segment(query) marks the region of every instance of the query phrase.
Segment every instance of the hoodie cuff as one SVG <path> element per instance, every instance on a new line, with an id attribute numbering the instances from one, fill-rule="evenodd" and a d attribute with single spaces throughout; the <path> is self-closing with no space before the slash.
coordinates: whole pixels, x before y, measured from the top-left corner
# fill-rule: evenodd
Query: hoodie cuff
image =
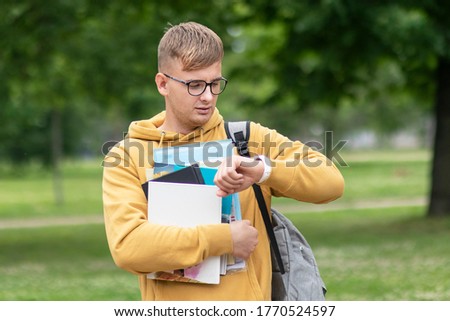
<path id="1" fill-rule="evenodd" d="M 229 224 L 216 224 L 212 225 L 204 225 L 200 228 L 205 229 L 203 234 L 206 239 L 207 244 L 209 244 L 209 250 L 208 256 L 218 256 L 229 253 L 232 253 L 233 249 L 233 243 Z"/>

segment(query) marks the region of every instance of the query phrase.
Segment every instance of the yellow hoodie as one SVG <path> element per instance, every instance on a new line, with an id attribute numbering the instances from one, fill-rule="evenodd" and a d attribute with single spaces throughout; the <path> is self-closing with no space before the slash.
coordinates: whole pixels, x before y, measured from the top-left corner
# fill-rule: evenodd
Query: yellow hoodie
<path id="1" fill-rule="evenodd" d="M 243 219 L 249 220 L 258 230 L 259 243 L 247 262 L 247 270 L 221 277 L 219 285 L 209 285 L 153 280 L 145 278 L 147 273 L 156 271 L 177 269 L 195 265 L 210 256 L 217 256 L 232 252 L 232 239 L 228 224 L 203 225 L 192 228 L 183 228 L 164 226 L 149 223 L 147 219 L 147 202 L 141 186 L 146 180 L 146 169 L 153 167 L 153 148 L 178 145 L 202 141 L 220 140 L 226 138 L 222 117 L 216 109 L 210 120 L 202 127 L 186 135 L 158 130 L 164 121 L 165 111 L 148 120 L 132 122 L 127 137 L 110 150 L 104 160 L 103 189 L 103 196 L 105 227 L 109 246 L 113 259 L 118 266 L 139 276 L 140 289 L 143 300 L 271 300 L 271 270 L 270 247 L 262 218 L 252 188 L 247 189 L 239 194 Z M 276 132 L 255 123 L 251 123 L 250 134 L 250 154 L 255 155 L 266 155 L 272 162 L 272 174 L 261 186 L 267 203 L 270 208 L 271 196 L 283 196 L 306 202 L 323 203 L 331 201 L 341 196 L 345 187 L 342 176 L 335 166 L 321 154 L 315 151 L 298 141 L 293 142 Z"/>

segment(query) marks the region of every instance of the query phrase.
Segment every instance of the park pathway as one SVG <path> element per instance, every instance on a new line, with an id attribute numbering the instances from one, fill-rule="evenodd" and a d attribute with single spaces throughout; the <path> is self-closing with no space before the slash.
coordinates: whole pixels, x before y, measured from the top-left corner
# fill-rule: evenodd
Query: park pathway
<path id="1" fill-rule="evenodd" d="M 287 213 L 316 212 L 334 211 L 338 210 L 357 209 L 387 208 L 397 207 L 418 206 L 425 206 L 427 203 L 427 197 L 416 197 L 414 198 L 386 198 L 367 200 L 347 201 L 349 200 L 338 200 L 328 204 L 317 204 L 293 202 L 287 204 L 273 205 L 282 212 Z"/>
<path id="2" fill-rule="evenodd" d="M 372 200 L 363 200 L 351 202 L 347 201 L 336 201 L 332 203 L 319 205 L 295 202 L 286 204 L 276 204 L 275 207 L 280 211 L 284 213 L 319 212 L 341 210 L 383 208 L 415 206 L 425 206 L 427 202 L 427 198 L 417 198 L 401 199 L 387 198 Z M 4 219 L 0 219 L 0 229 L 12 229 L 35 228 L 43 227 L 68 226 L 94 224 L 103 224 L 103 214 L 89 215 L 71 216 L 44 218 L 40 218 Z"/>

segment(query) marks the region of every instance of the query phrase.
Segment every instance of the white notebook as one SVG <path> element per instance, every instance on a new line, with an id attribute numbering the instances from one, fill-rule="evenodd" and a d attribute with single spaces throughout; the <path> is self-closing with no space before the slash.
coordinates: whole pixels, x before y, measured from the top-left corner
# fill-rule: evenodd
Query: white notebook
<path id="1" fill-rule="evenodd" d="M 212 185 L 171 183 L 149 181 L 148 188 L 148 218 L 149 222 L 157 224 L 184 227 L 194 227 L 198 225 L 209 224 L 221 224 L 221 213 L 222 199 L 216 195 L 217 187 Z M 208 258 L 197 266 L 184 269 L 180 278 L 163 278 L 169 280 L 215 284 L 220 283 L 220 256 Z M 148 275 L 149 278 L 160 278 L 161 273 L 156 272 Z M 174 271 L 162 271 L 165 273 L 170 273 Z"/>

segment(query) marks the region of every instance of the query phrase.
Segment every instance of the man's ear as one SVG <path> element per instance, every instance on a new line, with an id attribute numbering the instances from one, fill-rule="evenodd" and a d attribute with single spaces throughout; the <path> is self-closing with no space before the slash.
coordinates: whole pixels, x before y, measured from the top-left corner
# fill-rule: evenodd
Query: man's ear
<path id="1" fill-rule="evenodd" d="M 166 96 L 168 93 L 166 86 L 167 84 L 167 78 L 161 73 L 157 73 L 155 77 L 155 81 L 157 88 L 159 92 L 162 96 Z"/>

